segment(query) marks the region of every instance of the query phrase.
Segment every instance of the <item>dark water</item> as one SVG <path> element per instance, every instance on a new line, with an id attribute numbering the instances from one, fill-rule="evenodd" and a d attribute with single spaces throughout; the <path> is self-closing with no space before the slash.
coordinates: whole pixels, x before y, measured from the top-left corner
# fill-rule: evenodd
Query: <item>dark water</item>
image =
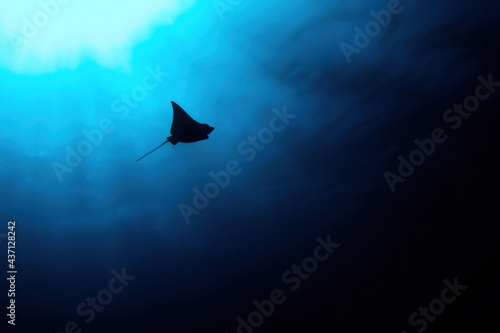
<path id="1" fill-rule="evenodd" d="M 498 256 L 498 110 L 500 91 L 499 5 L 495 2 L 419 1 L 222 1 L 173 2 L 171 8 L 156 0 L 139 5 L 67 3 L 15 54 L 12 32 L 22 37 L 22 19 L 40 11 L 39 4 L 3 15 L 0 61 L 0 190 L 0 240 L 2 267 L 7 277 L 7 222 L 16 220 L 15 328 L 3 313 L 2 332 L 260 332 L 477 332 L 493 318 L 494 306 L 487 303 L 498 298 L 494 269 Z M 134 161 L 166 140 L 172 122 L 171 100 L 179 103 L 195 120 L 215 127 L 208 140 L 188 144 L 166 145 L 138 163 Z M 3 284 L 1 305 L 7 314 L 9 283 Z"/>

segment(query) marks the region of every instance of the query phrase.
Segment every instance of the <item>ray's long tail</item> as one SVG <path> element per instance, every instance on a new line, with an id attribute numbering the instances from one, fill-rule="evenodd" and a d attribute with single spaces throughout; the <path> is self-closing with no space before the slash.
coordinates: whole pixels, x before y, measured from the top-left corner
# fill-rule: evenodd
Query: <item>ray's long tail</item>
<path id="1" fill-rule="evenodd" d="M 140 158 L 135 162 L 137 162 L 141 160 L 145 157 L 152 153 L 163 146 L 164 145 L 169 142 L 168 138 L 167 141 L 166 141 L 156 148 Z"/>

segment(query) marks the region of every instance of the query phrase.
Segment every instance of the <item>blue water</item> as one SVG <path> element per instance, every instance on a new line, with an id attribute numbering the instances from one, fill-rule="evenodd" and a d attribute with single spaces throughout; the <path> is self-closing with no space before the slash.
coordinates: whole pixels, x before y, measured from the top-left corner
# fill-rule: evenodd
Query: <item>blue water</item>
<path id="1" fill-rule="evenodd" d="M 75 321 L 84 332 L 110 332 L 143 327 L 145 332 L 157 327 L 174 332 L 195 332 L 206 323 L 207 331 L 236 332 L 237 317 L 250 312 L 253 299 L 266 297 L 272 289 L 282 286 L 280 274 L 314 250 L 317 237 L 332 234 L 335 241 L 346 245 L 369 221 L 367 212 L 391 194 L 382 173 L 397 168 L 397 155 L 411 151 L 413 139 L 426 137 L 434 127 L 444 126 L 441 116 L 445 109 L 474 90 L 478 76 L 493 73 L 489 39 L 471 37 L 487 33 L 499 15 L 491 3 L 402 1 L 385 27 L 380 27 L 363 47 L 355 46 L 356 27 L 363 29 L 374 18 L 370 12 L 388 9 L 388 1 L 241 1 L 226 1 L 145 1 L 126 5 L 114 0 L 105 5 L 94 2 L 65 4 L 16 55 L 11 33 L 22 36 L 22 17 L 29 17 L 41 10 L 36 1 L 16 10 L 16 4 L 0 4 L 2 12 L 0 66 L 0 233 L 7 233 L 7 221 L 16 220 L 18 279 L 18 328 L 61 333 L 67 321 Z M 195 120 L 215 127 L 208 140 L 190 144 L 166 145 L 137 164 L 135 160 L 162 143 L 169 134 L 172 117 L 170 100 L 180 104 Z M 79 304 L 102 289 L 121 267 L 136 278 L 89 324 L 74 311 Z M 340 43 L 348 43 L 359 51 L 346 56 Z M 415 186 L 411 179 L 399 186 Z"/>

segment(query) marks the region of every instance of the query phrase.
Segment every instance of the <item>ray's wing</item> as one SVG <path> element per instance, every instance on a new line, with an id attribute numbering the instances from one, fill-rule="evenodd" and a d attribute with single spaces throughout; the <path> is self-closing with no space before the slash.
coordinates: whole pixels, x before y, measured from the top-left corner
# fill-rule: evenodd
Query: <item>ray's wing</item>
<path id="1" fill-rule="evenodd" d="M 189 116 L 179 105 L 172 101 L 173 111 L 174 115 L 173 116 L 173 120 L 172 125 L 170 133 L 174 136 L 181 136 L 184 131 L 196 128 L 201 125 L 201 124 L 196 121 Z"/>

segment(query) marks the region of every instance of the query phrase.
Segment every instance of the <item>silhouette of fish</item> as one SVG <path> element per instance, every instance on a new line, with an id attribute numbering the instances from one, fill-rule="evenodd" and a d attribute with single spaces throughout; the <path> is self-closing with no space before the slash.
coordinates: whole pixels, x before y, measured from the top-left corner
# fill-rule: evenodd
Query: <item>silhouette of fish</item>
<path id="1" fill-rule="evenodd" d="M 174 102 L 171 102 L 173 107 L 173 113 L 174 113 L 172 126 L 171 131 L 172 136 L 168 137 L 167 140 L 168 141 L 175 145 L 179 142 L 188 143 L 199 141 L 203 140 L 208 139 L 208 135 L 215 129 L 207 124 L 201 124 L 196 121 L 189 116 L 179 105 Z"/>
<path id="2" fill-rule="evenodd" d="M 137 162 L 169 142 L 175 145 L 180 142 L 187 143 L 195 142 L 208 139 L 208 136 L 215 128 L 205 124 L 199 123 L 189 116 L 179 105 L 172 101 L 173 111 L 173 120 L 170 132 L 171 136 L 167 137 L 167 140 L 159 146 L 147 154 L 137 160 Z"/>

